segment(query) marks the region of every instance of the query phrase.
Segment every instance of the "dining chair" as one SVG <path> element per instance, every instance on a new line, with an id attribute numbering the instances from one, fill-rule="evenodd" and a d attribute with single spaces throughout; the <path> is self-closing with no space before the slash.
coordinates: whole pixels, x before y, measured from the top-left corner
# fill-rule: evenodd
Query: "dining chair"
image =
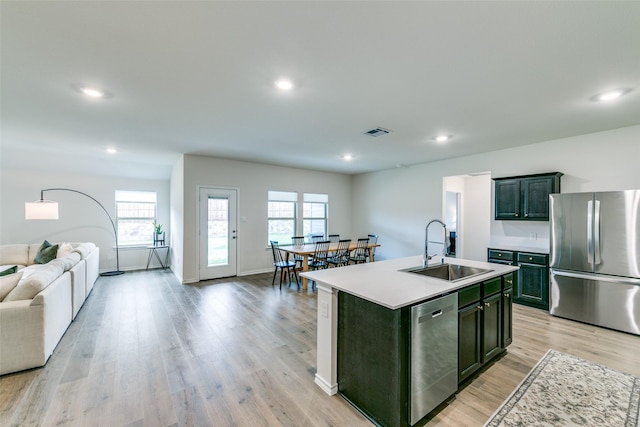
<path id="1" fill-rule="evenodd" d="M 330 234 L 327 239 L 328 240 L 333 244 L 339 242 L 340 238 L 339 234 Z M 330 258 L 336 255 L 336 251 L 330 251 L 328 255 L 329 259 Z"/>
<path id="2" fill-rule="evenodd" d="M 308 266 L 309 270 L 313 270 L 326 269 L 328 266 L 328 253 L 330 241 L 320 241 L 316 242 L 315 246 L 314 253 L 309 260 Z M 315 281 L 313 281 L 312 289 L 315 289 Z"/>
<path id="3" fill-rule="evenodd" d="M 292 242 L 293 246 L 302 246 L 305 244 L 305 240 L 304 236 L 296 236 L 292 237 Z M 294 254 L 294 261 L 296 262 L 297 266 L 296 268 L 303 268 L 304 256 L 298 254 Z"/>
<path id="4" fill-rule="evenodd" d="M 356 247 L 353 251 L 349 257 L 349 262 L 354 264 L 363 263 L 367 262 L 368 251 L 369 237 L 365 238 L 358 238 L 357 242 Z"/>
<path id="5" fill-rule="evenodd" d="M 349 262 L 349 248 L 351 241 L 350 239 L 342 239 L 344 240 L 339 240 L 337 248 L 334 254 L 329 257 L 328 262 L 330 266 L 335 266 L 335 267 L 347 265 Z"/>
<path id="6" fill-rule="evenodd" d="M 272 286 L 274 286 L 276 274 L 280 271 L 280 290 L 282 285 L 282 275 L 286 272 L 289 279 L 289 286 L 291 283 L 290 277 L 292 272 L 293 272 L 295 279 L 299 289 L 300 289 L 300 285 L 295 267 L 297 262 L 293 261 L 289 261 L 284 259 L 282 255 L 282 251 L 280 250 L 279 245 L 277 241 L 270 241 L 274 259 L 273 264 L 275 268 L 273 277 L 272 282 Z"/>
<path id="7" fill-rule="evenodd" d="M 369 239 L 369 243 L 373 244 L 377 244 L 378 238 L 379 236 L 376 234 L 370 234 L 368 235 Z M 376 247 L 373 247 L 371 251 L 372 254 L 374 259 L 375 259 L 375 255 Z M 367 261 L 371 261 L 369 259 L 369 253 L 367 250 Z"/>
<path id="8" fill-rule="evenodd" d="M 313 243 L 316 243 L 325 240 L 324 235 L 323 233 L 312 233 L 311 235 L 310 233 L 310 238 Z"/>

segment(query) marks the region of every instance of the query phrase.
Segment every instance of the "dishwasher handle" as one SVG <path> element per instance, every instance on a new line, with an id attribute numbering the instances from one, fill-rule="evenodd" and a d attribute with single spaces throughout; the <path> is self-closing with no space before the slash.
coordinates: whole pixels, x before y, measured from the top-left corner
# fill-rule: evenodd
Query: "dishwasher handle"
<path id="1" fill-rule="evenodd" d="M 423 323 L 432 320 L 432 319 L 436 319 L 442 315 L 447 313 L 453 310 L 454 308 L 453 304 L 446 306 L 432 312 L 428 313 L 425 314 L 418 317 L 418 323 Z"/>

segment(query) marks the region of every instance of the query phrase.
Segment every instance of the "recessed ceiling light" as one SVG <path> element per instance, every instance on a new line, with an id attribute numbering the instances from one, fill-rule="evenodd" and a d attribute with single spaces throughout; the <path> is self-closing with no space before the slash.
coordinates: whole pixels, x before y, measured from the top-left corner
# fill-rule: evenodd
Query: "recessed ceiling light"
<path id="1" fill-rule="evenodd" d="M 112 147 L 107 147 L 105 151 L 109 154 L 115 154 L 117 153 L 117 149 Z"/>
<path id="2" fill-rule="evenodd" d="M 439 135 L 434 138 L 435 141 L 439 143 L 443 143 L 448 141 L 453 137 L 450 135 L 446 135 L 442 134 L 444 135 Z"/>
<path id="3" fill-rule="evenodd" d="M 600 102 L 604 101 L 605 102 L 615 100 L 628 93 L 633 89 L 629 88 L 620 88 L 622 89 L 617 89 L 604 92 L 593 96 L 590 99 L 595 102 Z"/>
<path id="4" fill-rule="evenodd" d="M 96 98 L 100 98 L 104 97 L 105 93 L 104 92 L 94 88 L 86 87 L 80 88 L 82 93 L 88 96 Z"/>
<path id="5" fill-rule="evenodd" d="M 343 160 L 348 161 L 352 160 L 353 158 L 354 157 L 350 154 L 346 154 L 342 156 Z"/>
<path id="6" fill-rule="evenodd" d="M 277 81 L 276 80 L 275 85 L 276 87 L 281 90 L 291 90 L 293 87 L 293 82 L 287 79 L 281 79 Z"/>
<path id="7" fill-rule="evenodd" d="M 108 91 L 98 87 L 80 84 L 71 84 L 71 88 L 76 92 L 91 98 L 100 99 L 105 99 L 112 98 L 113 94 Z"/>

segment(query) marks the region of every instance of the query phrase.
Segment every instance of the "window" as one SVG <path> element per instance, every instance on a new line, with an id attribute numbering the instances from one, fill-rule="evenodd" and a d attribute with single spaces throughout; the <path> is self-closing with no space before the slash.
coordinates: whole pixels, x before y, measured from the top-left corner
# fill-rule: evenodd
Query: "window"
<path id="1" fill-rule="evenodd" d="M 156 192 L 128 191 L 116 191 L 116 224 L 118 235 L 118 244 L 123 246 L 128 245 L 148 245 L 153 243 L 153 239 L 154 229 L 152 224 L 156 221 Z"/>
<path id="2" fill-rule="evenodd" d="M 281 244 L 290 244 L 292 237 L 296 235 L 296 207 L 298 194 L 294 192 L 268 191 L 268 238 L 267 243 L 272 240 L 277 241 Z"/>
<path id="3" fill-rule="evenodd" d="M 312 234 L 321 233 L 327 236 L 328 201 L 328 194 L 323 194 L 303 193 L 303 232 L 304 236 L 308 236 Z"/>

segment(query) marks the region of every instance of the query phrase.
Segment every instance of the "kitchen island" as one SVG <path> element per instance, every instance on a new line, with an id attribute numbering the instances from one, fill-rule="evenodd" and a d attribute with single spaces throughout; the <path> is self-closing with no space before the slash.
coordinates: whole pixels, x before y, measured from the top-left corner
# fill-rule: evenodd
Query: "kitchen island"
<path id="1" fill-rule="evenodd" d="M 479 274 L 453 281 L 448 281 L 406 271 L 422 266 L 422 256 L 416 256 L 304 273 L 307 278 L 316 282 L 318 291 L 317 352 L 317 368 L 315 383 L 330 395 L 340 393 L 377 425 L 394 426 L 420 425 L 426 414 L 416 412 L 415 380 L 415 344 L 411 346 L 412 336 L 412 310 L 430 301 L 434 302 L 447 295 L 455 301 L 456 318 L 454 328 L 457 355 L 448 355 L 444 359 L 454 360 L 457 384 L 462 383 L 504 350 L 511 340 L 511 296 L 514 272 L 518 267 L 451 258 L 437 258 L 430 261 L 429 265 L 449 264 L 487 270 Z M 427 368 L 438 362 L 429 357 Z M 451 308 L 434 312 L 433 318 Z M 451 341 L 450 337 L 433 341 Z"/>

